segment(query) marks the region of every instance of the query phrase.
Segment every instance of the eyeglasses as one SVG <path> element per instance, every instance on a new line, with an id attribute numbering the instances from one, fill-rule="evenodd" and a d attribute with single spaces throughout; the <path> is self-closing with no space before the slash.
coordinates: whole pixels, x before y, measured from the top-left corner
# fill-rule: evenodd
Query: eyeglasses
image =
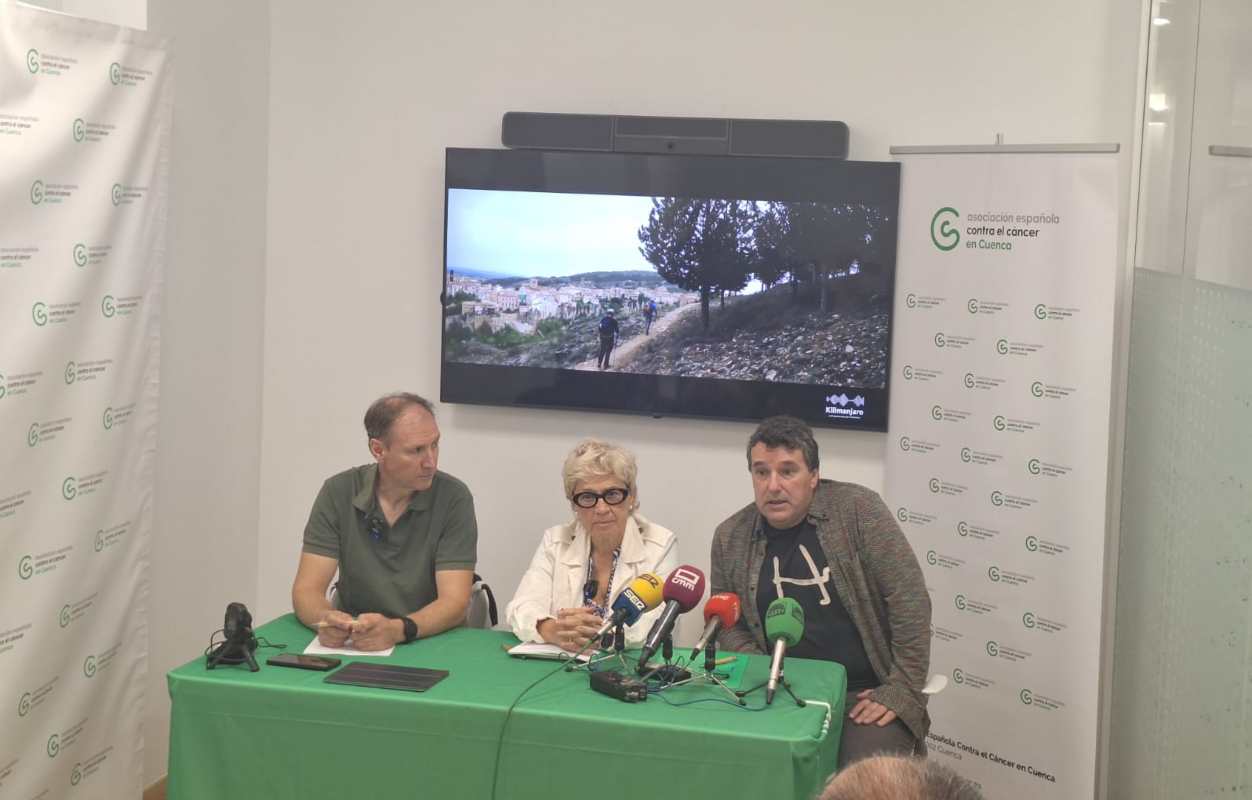
<path id="1" fill-rule="evenodd" d="M 603 500 L 608 506 L 617 506 L 624 502 L 629 495 L 629 489 L 613 487 L 601 493 L 586 491 L 575 494 L 571 499 L 574 504 L 582 508 L 589 509 L 594 508 L 599 500 Z"/>

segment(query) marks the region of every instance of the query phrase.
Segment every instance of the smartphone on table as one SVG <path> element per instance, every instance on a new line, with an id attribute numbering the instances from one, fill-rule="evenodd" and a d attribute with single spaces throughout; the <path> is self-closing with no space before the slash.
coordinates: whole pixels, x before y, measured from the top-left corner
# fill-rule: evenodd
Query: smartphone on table
<path id="1" fill-rule="evenodd" d="M 336 658 L 321 656 L 290 653 L 284 653 L 269 658 L 266 662 L 269 665 L 298 668 L 319 671 L 328 671 L 340 666 L 341 660 Z"/>

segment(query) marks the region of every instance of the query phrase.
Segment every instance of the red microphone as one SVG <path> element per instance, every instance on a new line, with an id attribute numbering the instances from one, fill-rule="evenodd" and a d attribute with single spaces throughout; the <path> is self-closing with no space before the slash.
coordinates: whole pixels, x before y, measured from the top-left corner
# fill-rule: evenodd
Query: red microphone
<path id="1" fill-rule="evenodd" d="M 726 629 L 736 625 L 741 615 L 740 601 L 738 595 L 734 593 L 725 592 L 711 595 L 704 609 L 705 629 L 692 651 L 690 658 L 695 659 L 700 651 L 714 638 L 720 629 Z"/>
<path id="2" fill-rule="evenodd" d="M 689 611 L 698 605 L 704 594 L 705 586 L 705 577 L 701 570 L 691 565 L 683 565 L 676 568 L 668 577 L 663 588 L 664 610 L 649 632 L 639 657 L 638 668 L 641 672 L 645 670 L 648 661 L 671 633 L 678 616 Z"/>

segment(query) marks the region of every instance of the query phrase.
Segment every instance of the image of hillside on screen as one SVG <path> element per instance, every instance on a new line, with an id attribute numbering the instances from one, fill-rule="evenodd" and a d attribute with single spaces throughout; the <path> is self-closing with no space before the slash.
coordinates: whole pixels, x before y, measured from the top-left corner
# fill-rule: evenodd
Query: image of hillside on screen
<path id="1" fill-rule="evenodd" d="M 880 389 L 887 385 L 895 208 L 871 204 L 692 197 L 664 197 L 449 188 L 447 202 L 444 362 L 452 363 Z"/>

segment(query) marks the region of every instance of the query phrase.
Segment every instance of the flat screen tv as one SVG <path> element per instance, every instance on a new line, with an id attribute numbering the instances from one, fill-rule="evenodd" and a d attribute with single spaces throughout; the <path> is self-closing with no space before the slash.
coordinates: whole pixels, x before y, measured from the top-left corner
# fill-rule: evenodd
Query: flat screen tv
<path id="1" fill-rule="evenodd" d="M 444 402 L 612 411 L 652 415 L 756 420 L 785 412 L 817 425 L 886 430 L 899 193 L 899 164 L 821 159 L 557 152 L 526 150 L 447 149 L 441 396 Z"/>

